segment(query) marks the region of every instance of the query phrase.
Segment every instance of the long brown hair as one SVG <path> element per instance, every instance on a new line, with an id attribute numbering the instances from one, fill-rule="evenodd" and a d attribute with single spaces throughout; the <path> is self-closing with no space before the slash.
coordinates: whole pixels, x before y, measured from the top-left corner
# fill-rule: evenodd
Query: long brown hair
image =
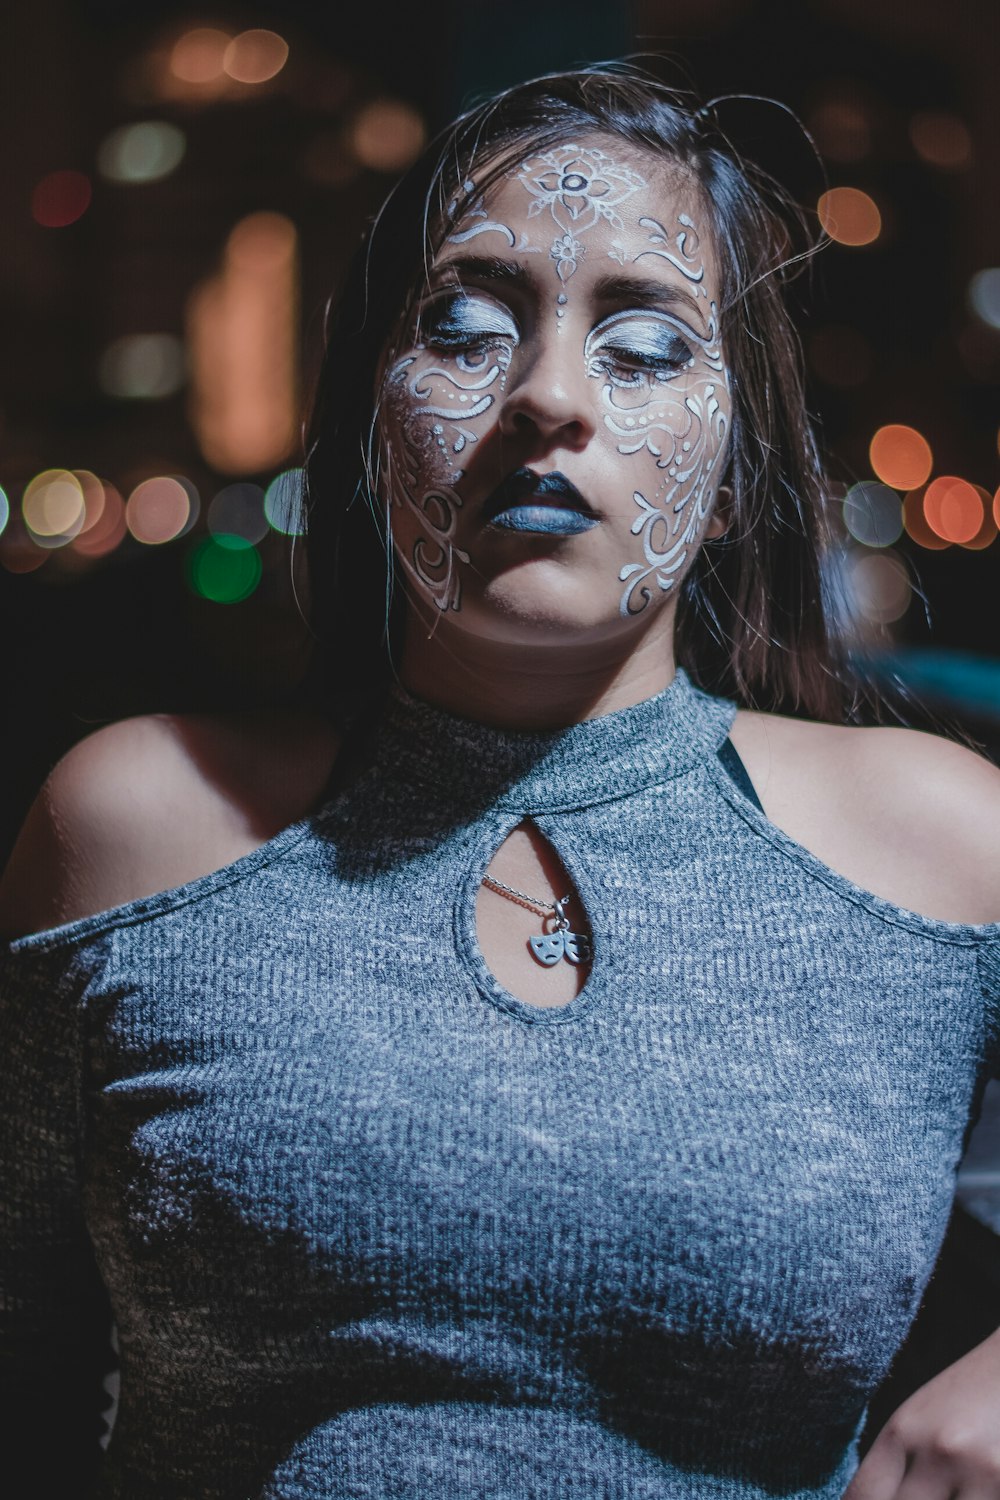
<path id="1" fill-rule="evenodd" d="M 307 557 L 314 626 L 320 641 L 325 684 L 343 712 L 385 683 L 401 643 L 402 599 L 393 582 L 392 554 L 372 456 L 376 374 L 384 349 L 423 285 L 428 264 L 461 212 L 462 187 L 471 177 L 482 192 L 513 160 L 582 133 L 616 136 L 675 165 L 697 182 L 710 216 L 721 273 L 721 331 L 732 382 L 732 423 L 724 482 L 732 492 L 726 536 L 703 544 L 681 587 L 676 626 L 677 657 L 696 683 L 750 707 L 840 721 L 853 715 L 859 693 L 831 623 L 822 565 L 826 546 L 824 477 L 804 399 L 800 345 L 786 305 L 783 284 L 812 246 L 804 217 L 773 179 L 737 154 L 707 111 L 633 66 L 617 65 L 553 74 L 515 86 L 470 109 L 439 137 L 394 188 L 356 257 L 326 329 L 326 351 L 306 438 Z"/>

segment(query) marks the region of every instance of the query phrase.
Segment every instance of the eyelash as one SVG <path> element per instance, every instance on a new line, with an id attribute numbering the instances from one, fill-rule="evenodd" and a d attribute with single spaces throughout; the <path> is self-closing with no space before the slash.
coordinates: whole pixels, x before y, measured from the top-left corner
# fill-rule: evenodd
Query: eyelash
<path id="1" fill-rule="evenodd" d="M 421 316 L 424 321 L 418 330 L 421 340 L 427 347 L 444 353 L 467 354 L 509 347 L 513 337 L 512 333 L 498 327 L 494 329 L 482 329 L 462 328 L 454 313 L 469 300 L 460 294 L 438 300 L 423 310 Z M 451 331 L 446 325 L 454 319 Z"/>
<path id="2" fill-rule="evenodd" d="M 644 375 L 666 375 L 686 367 L 693 358 L 692 352 L 682 340 L 677 337 L 674 341 L 676 353 L 656 355 L 622 346 L 609 345 L 591 359 L 591 368 L 598 372 L 610 374 L 614 368 L 629 370 L 635 378 L 623 384 L 637 384 Z"/>
<path id="3" fill-rule="evenodd" d="M 466 356 L 508 349 L 516 335 L 500 328 L 480 330 L 460 327 L 454 314 L 469 301 L 464 294 L 453 294 L 436 300 L 423 310 L 421 316 L 425 321 L 419 329 L 420 340 L 429 348 L 447 354 Z M 648 376 L 665 378 L 687 366 L 694 358 L 691 348 L 673 331 L 669 337 L 671 352 L 660 354 L 633 348 L 625 344 L 608 344 L 588 361 L 588 372 L 606 374 L 621 386 L 638 385 Z M 628 379 L 615 378 L 615 371 L 627 371 Z M 456 319 L 450 332 L 447 326 L 452 319 Z"/>

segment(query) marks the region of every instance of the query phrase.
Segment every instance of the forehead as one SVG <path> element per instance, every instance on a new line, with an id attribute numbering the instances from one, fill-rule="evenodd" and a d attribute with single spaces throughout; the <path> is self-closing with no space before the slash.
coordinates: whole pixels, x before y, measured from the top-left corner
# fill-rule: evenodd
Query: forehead
<path id="1" fill-rule="evenodd" d="M 465 199 L 434 260 L 453 259 L 458 247 L 472 244 L 495 253 L 505 230 L 510 231 L 509 249 L 532 254 L 548 248 L 547 236 L 569 235 L 593 255 L 634 258 L 649 237 L 665 230 L 670 243 L 687 227 L 686 250 L 696 252 L 709 282 L 717 284 L 718 266 L 706 204 L 697 180 L 681 163 L 612 136 L 587 133 L 532 150 L 528 143 L 497 172 L 488 162 L 479 174 L 488 178 L 484 192 L 476 193 L 475 175 L 465 185 Z"/>

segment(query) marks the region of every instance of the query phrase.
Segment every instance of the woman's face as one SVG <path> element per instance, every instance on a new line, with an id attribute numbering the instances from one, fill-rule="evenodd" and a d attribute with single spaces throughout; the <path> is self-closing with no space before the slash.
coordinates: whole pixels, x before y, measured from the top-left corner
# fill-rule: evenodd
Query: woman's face
<path id="1" fill-rule="evenodd" d="M 617 139 L 587 136 L 526 156 L 480 199 L 468 183 L 466 207 L 435 259 L 415 317 L 387 361 L 379 403 L 380 456 L 395 550 L 423 616 L 440 611 L 441 623 L 511 642 L 607 638 L 668 607 L 707 530 L 724 461 L 730 416 L 729 381 L 718 328 L 718 275 L 703 207 L 693 182 Z"/>

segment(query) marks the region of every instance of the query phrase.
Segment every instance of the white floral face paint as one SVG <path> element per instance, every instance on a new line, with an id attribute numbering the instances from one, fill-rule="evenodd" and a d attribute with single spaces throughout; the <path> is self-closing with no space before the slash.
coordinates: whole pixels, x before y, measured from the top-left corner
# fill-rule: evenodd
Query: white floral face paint
<path id="1" fill-rule="evenodd" d="M 615 210 L 625 199 L 646 186 L 644 179 L 632 169 L 614 161 L 601 149 L 568 144 L 528 159 L 520 168 L 517 179 L 531 197 L 527 215 L 530 220 L 548 211 L 559 231 L 549 250 L 561 282 L 566 282 L 575 272 L 587 249 L 579 237 L 602 221 L 618 230 L 624 229 L 623 220 Z"/>
<path id="2" fill-rule="evenodd" d="M 527 156 L 479 199 L 471 182 L 463 185 L 465 208 L 435 260 L 428 290 L 384 377 L 379 416 L 380 448 L 396 552 L 413 583 L 441 615 L 490 607 L 491 590 L 509 616 L 524 591 L 579 577 L 582 614 L 632 618 L 675 589 L 705 531 L 728 440 L 730 393 L 720 336 L 711 252 L 698 230 L 699 205 L 694 187 L 652 187 L 640 168 L 657 178 L 656 163 L 640 152 L 612 155 L 612 142 L 586 140 Z M 489 498 L 498 485 L 526 467 L 530 475 L 560 474 L 587 502 L 590 525 L 542 536 L 525 524 L 518 539 L 489 525 Z"/>

